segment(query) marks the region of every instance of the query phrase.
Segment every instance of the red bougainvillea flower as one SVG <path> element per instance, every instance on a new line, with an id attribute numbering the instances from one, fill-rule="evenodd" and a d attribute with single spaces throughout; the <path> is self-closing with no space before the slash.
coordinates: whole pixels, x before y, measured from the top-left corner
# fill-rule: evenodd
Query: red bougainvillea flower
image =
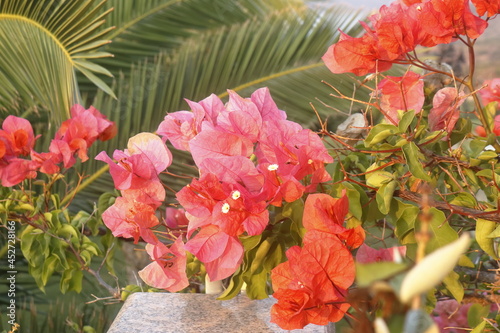
<path id="1" fill-rule="evenodd" d="M 0 177 L 2 186 L 6 187 L 10 187 L 16 185 L 20 183 L 26 179 L 32 179 L 36 177 L 38 168 L 36 164 L 32 161 L 19 158 L 10 158 L 7 164 L 0 165 Z"/>
<path id="2" fill-rule="evenodd" d="M 487 17 L 491 17 L 499 13 L 500 13 L 500 0 L 472 0 L 472 2 L 476 8 L 477 12 L 480 16 L 482 16 L 486 13 L 487 13 Z"/>
<path id="3" fill-rule="evenodd" d="M 243 256 L 243 247 L 240 241 L 235 237 L 233 237 L 220 230 L 219 226 L 210 225 L 203 228 L 192 238 L 185 244 L 185 248 L 199 259 L 204 264 L 211 281 L 215 281 L 223 279 L 234 273 L 241 263 Z"/>
<path id="4" fill-rule="evenodd" d="M 193 182 L 179 191 L 176 196 L 179 202 L 185 209 L 189 220 L 188 237 L 198 228 L 210 225 L 214 225 L 219 226 L 220 230 L 231 236 L 236 237 L 245 232 L 250 235 L 256 235 L 261 233 L 268 223 L 269 215 L 267 208 L 267 204 L 262 200 L 258 200 L 243 187 L 236 184 L 221 183 L 215 175 L 211 174 L 205 174 L 198 180 L 193 180 Z"/>
<path id="5" fill-rule="evenodd" d="M 378 250 L 371 247 L 363 243 L 358 249 L 356 255 L 356 261 L 360 263 L 373 263 L 383 261 L 394 261 L 406 255 L 406 246 L 394 247 L 378 249 Z"/>
<path id="6" fill-rule="evenodd" d="M 279 301 L 271 308 L 271 322 L 277 323 L 281 327 L 288 330 L 299 329 L 310 323 L 321 325 L 341 320 L 350 305 L 345 301 L 346 290 L 353 284 L 355 273 L 354 264 L 351 254 L 336 237 L 324 233 L 322 240 L 304 243 L 303 248 L 296 246 L 290 248 L 287 252 L 288 261 L 279 265 L 271 271 L 271 278 L 275 292 L 273 296 Z"/>
<path id="7" fill-rule="evenodd" d="M 283 200 L 287 202 L 292 202 L 300 198 L 305 193 L 305 186 L 296 179 L 296 178 L 289 174 L 284 174 L 280 169 L 278 164 L 262 163 L 258 165 L 258 169 L 265 178 L 265 182 L 259 197 L 266 201 L 271 205 L 279 207 L 282 205 Z"/>
<path id="8" fill-rule="evenodd" d="M 497 115 L 496 117 L 495 115 L 493 129 L 492 131 L 495 135 L 500 136 L 500 115 Z M 476 126 L 476 131 L 479 136 L 486 137 L 487 135 L 485 130 L 484 127 L 480 126 Z"/>
<path id="9" fill-rule="evenodd" d="M 160 207 L 163 203 L 166 196 L 166 192 L 164 187 L 162 183 L 158 180 L 143 181 L 141 188 L 137 188 L 122 190 L 121 191 L 122 196 L 130 200 L 134 200 L 150 206 L 155 210 Z"/>
<path id="10" fill-rule="evenodd" d="M 169 248 L 164 244 L 160 242 L 146 245 L 146 250 L 153 262 L 140 271 L 139 270 L 139 275 L 145 283 L 156 288 L 166 289 L 171 292 L 177 292 L 187 287 L 189 284 L 186 274 L 186 254 L 184 249 L 184 245 L 181 238 L 178 238 Z"/>
<path id="11" fill-rule="evenodd" d="M 429 113 L 429 126 L 432 131 L 444 130 L 450 134 L 453 129 L 460 116 L 460 112 L 459 108 L 464 101 L 464 96 L 463 92 L 458 93 L 457 89 L 453 87 L 446 87 L 439 90 L 435 95 L 433 99 L 433 107 Z"/>
<path id="12" fill-rule="evenodd" d="M 150 244 L 156 244 L 158 241 L 151 228 L 159 224 L 158 218 L 155 215 L 155 209 L 149 205 L 124 197 L 118 197 L 113 205 L 106 210 L 102 215 L 103 222 L 112 232 L 115 237 L 132 238 L 134 239 L 134 243 L 136 243 L 141 239 Z"/>
<path id="13" fill-rule="evenodd" d="M 185 210 L 184 209 L 180 209 L 169 207 L 166 208 L 165 222 L 166 226 L 171 229 L 183 228 L 187 226 L 189 222 L 185 214 Z"/>
<path id="14" fill-rule="evenodd" d="M 88 160 L 87 149 L 98 139 L 104 141 L 113 137 L 116 133 L 116 127 L 114 123 L 106 119 L 106 117 L 93 107 L 86 109 L 79 105 L 74 105 L 71 110 L 72 117 L 62 123 L 55 136 L 54 141 L 62 141 L 56 145 L 60 147 L 63 141 L 68 146 L 73 156 L 76 152 L 82 161 Z M 60 160 L 69 160 L 64 155 Z M 72 166 L 66 164 L 65 167 Z"/>
<path id="15" fill-rule="evenodd" d="M 36 138 L 35 139 L 32 127 L 29 121 L 25 119 L 10 115 L 5 118 L 2 124 L 2 130 L 0 130 L 0 140 L 3 144 L 4 150 L 3 156 L 10 157 L 16 157 L 22 155 L 29 155 L 31 150 L 34 146 Z"/>
<path id="16" fill-rule="evenodd" d="M 418 114 L 421 110 L 425 100 L 424 91 L 424 83 L 419 74 L 409 71 L 402 77 L 398 77 L 388 76 L 379 83 L 377 87 L 377 91 L 380 99 L 379 105 L 382 112 L 387 120 L 396 125 L 399 123 L 398 110 L 408 111 L 413 110 Z"/>
<path id="17" fill-rule="evenodd" d="M 339 238 L 348 248 L 353 249 L 358 247 L 363 243 L 365 234 L 361 226 L 351 229 L 344 228 L 344 221 L 348 212 L 348 200 L 345 194 L 339 199 L 334 198 L 329 195 L 322 193 L 316 194 L 311 194 L 307 197 L 304 208 L 303 220 L 303 224 L 308 232 L 314 230 L 332 234 Z M 315 234 L 311 234 L 310 237 Z"/>
<path id="18" fill-rule="evenodd" d="M 339 41 L 331 46 L 323 56 L 322 59 L 330 71 L 337 74 L 344 73 L 352 73 L 359 76 L 365 75 L 369 73 L 382 72 L 392 68 L 392 59 L 388 58 L 385 51 L 379 47 L 377 37 L 371 32 L 367 31 L 367 33 L 361 37 L 355 38 L 342 33 Z"/>
<path id="19" fill-rule="evenodd" d="M 117 162 L 117 164 L 108 156 L 106 152 L 102 152 L 96 156 L 95 160 L 100 160 L 110 165 L 110 172 L 114 181 L 115 187 L 120 190 L 143 188 L 147 185 L 150 180 L 158 180 L 159 173 L 165 170 L 172 163 L 172 155 L 162 140 L 157 136 L 151 133 L 141 133 L 129 139 L 128 147 L 125 151 L 115 150 L 113 157 Z"/>
<path id="20" fill-rule="evenodd" d="M 484 31 L 488 25 L 486 21 L 473 14 L 470 8 L 469 0 L 432 0 L 423 3 L 421 7 L 420 20 L 424 31 L 429 34 L 444 39 L 439 42 L 444 43 L 449 42 L 458 35 L 465 35 L 472 39 L 478 38 Z"/>
<path id="21" fill-rule="evenodd" d="M 496 78 L 494 79 L 485 81 L 484 84 L 488 86 L 482 89 L 478 92 L 484 104 L 486 105 L 492 102 L 499 102 L 500 105 L 500 78 Z"/>

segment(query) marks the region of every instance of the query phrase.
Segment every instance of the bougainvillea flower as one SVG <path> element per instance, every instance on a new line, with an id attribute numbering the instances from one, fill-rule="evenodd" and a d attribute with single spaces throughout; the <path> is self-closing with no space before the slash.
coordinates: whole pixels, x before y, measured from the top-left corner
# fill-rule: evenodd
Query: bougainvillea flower
<path id="1" fill-rule="evenodd" d="M 2 124 L 2 130 L 0 130 L 0 140 L 3 141 L 5 151 L 4 155 L 11 157 L 16 157 L 22 155 L 29 155 L 31 150 L 34 146 L 36 138 L 35 138 L 31 124 L 28 120 L 10 115 L 5 118 Z"/>
<path id="2" fill-rule="evenodd" d="M 356 261 L 360 263 L 372 263 L 384 261 L 394 261 L 399 255 L 399 258 L 406 256 L 406 246 L 394 247 L 385 248 L 379 249 L 375 249 L 363 243 L 358 249 L 356 255 Z"/>
<path id="3" fill-rule="evenodd" d="M 87 149 L 98 139 L 103 141 L 112 138 L 116 133 L 116 128 L 114 123 L 106 119 L 106 117 L 93 107 L 86 109 L 79 105 L 72 106 L 71 113 L 72 117 L 61 124 L 61 126 L 57 132 L 54 139 L 66 142 L 73 153 L 77 153 L 81 160 L 84 161 L 88 159 L 87 154 Z"/>
<path id="4" fill-rule="evenodd" d="M 171 292 L 177 292 L 187 287 L 189 284 L 186 274 L 186 254 L 184 249 L 184 245 L 181 238 L 178 238 L 169 248 L 164 244 L 160 242 L 146 245 L 146 250 L 153 262 L 140 271 L 138 273 L 145 283 L 153 287 L 158 288 L 165 289 Z"/>
<path id="5" fill-rule="evenodd" d="M 407 7 L 399 3 L 395 2 L 387 6 L 382 6 L 377 14 L 370 16 L 370 20 L 378 38 L 378 45 L 394 58 L 398 58 L 402 55 L 408 52 L 413 51 L 420 42 L 421 29 L 419 20 L 417 18 L 417 14 L 415 6 Z"/>
<path id="6" fill-rule="evenodd" d="M 195 121 L 195 115 L 193 112 L 185 111 L 179 111 L 168 114 L 160 124 L 156 132 L 159 135 L 166 140 L 168 139 L 175 148 L 180 150 L 189 151 L 189 141 L 195 137 L 198 131 L 197 125 Z"/>
<path id="7" fill-rule="evenodd" d="M 262 200 L 269 202 L 269 204 L 279 207 L 282 205 L 282 201 L 292 202 L 300 198 L 305 191 L 305 186 L 301 183 L 293 176 L 282 172 L 278 164 L 260 163 L 258 167 L 265 180 L 262 190 L 259 196 Z"/>
<path id="8" fill-rule="evenodd" d="M 143 188 L 151 180 L 157 181 L 159 173 L 163 171 L 171 164 L 172 156 L 167 147 L 159 137 L 151 133 L 141 133 L 129 139 L 128 148 L 123 151 L 117 150 L 113 153 L 113 159 L 117 161 L 116 164 L 104 151 L 97 155 L 95 159 L 109 164 L 110 168 L 110 172 L 116 188 L 120 190 Z"/>
<path id="9" fill-rule="evenodd" d="M 260 234 L 266 226 L 269 220 L 266 202 L 257 198 L 249 192 L 243 187 L 236 184 L 221 183 L 215 175 L 211 174 L 205 174 L 199 180 L 195 180 L 190 184 L 177 193 L 177 199 L 186 211 L 189 220 L 188 237 L 198 228 L 210 225 L 214 225 L 219 226 L 220 230 L 231 236 L 236 237 L 246 232 L 250 235 Z"/>
<path id="10" fill-rule="evenodd" d="M 40 172 L 47 174 L 53 174 L 59 172 L 60 168 L 57 164 L 61 162 L 59 154 L 55 154 L 50 152 L 46 153 L 38 153 L 32 150 L 30 155 L 33 162 L 36 165 Z"/>
<path id="11" fill-rule="evenodd" d="M 131 189 L 121 190 L 121 193 L 123 197 L 129 200 L 134 200 L 150 206 L 154 209 L 158 208 L 162 205 L 164 201 L 166 196 L 166 192 L 164 187 L 162 183 L 158 180 L 143 181 L 141 188 L 135 188 Z"/>
<path id="12" fill-rule="evenodd" d="M 261 115 L 262 121 L 277 121 L 286 120 L 287 117 L 285 111 L 279 110 L 276 104 L 273 100 L 270 93 L 268 87 L 264 88 L 261 88 L 252 93 L 251 97 L 251 101 L 255 104 Z"/>
<path id="13" fill-rule="evenodd" d="M 4 142 L 5 141 L 0 140 L 0 159 L 1 159 L 5 156 L 6 152 L 7 148 L 6 150 L 6 146 Z"/>
<path id="14" fill-rule="evenodd" d="M 420 20 L 422 25 L 422 29 L 427 33 L 434 36 L 446 39 L 439 41 L 442 43 L 449 42 L 458 35 L 465 35 L 472 39 L 478 38 L 484 31 L 487 26 L 487 22 L 472 13 L 468 0 L 432 0 L 421 4 Z"/>
<path id="15" fill-rule="evenodd" d="M 122 197 L 118 197 L 113 205 L 106 210 L 102 215 L 103 222 L 112 232 L 115 237 L 132 238 L 134 239 L 134 243 L 136 243 L 141 239 L 150 244 L 156 244 L 158 241 L 151 228 L 159 224 L 158 218 L 155 215 L 155 209 L 148 205 L 137 201 Z"/>
<path id="16" fill-rule="evenodd" d="M 190 150 L 196 165 L 200 166 L 205 158 L 215 158 L 227 156 L 241 156 L 250 157 L 253 152 L 253 145 L 252 141 L 244 137 L 234 134 L 211 129 L 206 129 L 201 132 L 193 139 L 189 142 Z"/>
<path id="17" fill-rule="evenodd" d="M 492 131 L 495 135 L 500 136 L 500 115 L 496 115 L 494 119 L 494 122 Z M 476 126 L 476 131 L 479 136 L 486 137 L 487 135 L 485 130 L 484 127 L 480 126 Z"/>
<path id="18" fill-rule="evenodd" d="M 485 81 L 484 84 L 488 86 L 482 89 L 478 92 L 484 104 L 485 105 L 486 105 L 492 102 L 498 102 L 500 106 L 500 78 L 496 78 L 494 79 Z"/>
<path id="19" fill-rule="evenodd" d="M 487 17 L 491 17 L 499 13 L 500 13 L 500 0 L 472 0 L 472 2 L 476 8 L 478 15 L 482 16 L 486 13 L 487 13 Z"/>
<path id="20" fill-rule="evenodd" d="M 352 73 L 356 75 L 361 76 L 371 73 L 386 71 L 392 67 L 391 59 L 384 55 L 385 51 L 379 48 L 377 37 L 371 32 L 367 32 L 361 37 L 355 38 L 342 33 L 339 41 L 331 46 L 323 56 L 322 59 L 330 71 L 337 74 L 344 73 Z"/>
<path id="21" fill-rule="evenodd" d="M 185 214 L 185 210 L 171 207 L 167 207 L 166 210 L 165 219 L 165 223 L 167 227 L 173 229 L 186 227 L 188 225 L 189 221 L 186 216 Z"/>
<path id="22" fill-rule="evenodd" d="M 205 172 L 214 174 L 223 182 L 242 185 L 251 192 L 256 192 L 261 190 L 264 182 L 264 177 L 259 172 L 252 161 L 248 158 L 243 156 L 220 156 L 216 158 L 207 158 L 203 159 L 199 168 Z"/>
<path id="23" fill-rule="evenodd" d="M 327 236 L 321 241 L 304 243 L 303 249 L 297 246 L 290 248 L 287 252 L 288 261 L 277 266 L 271 272 L 271 278 L 275 292 L 273 296 L 279 301 L 271 308 L 271 321 L 286 329 L 299 329 L 310 323 L 321 325 L 341 320 L 350 305 L 345 301 L 346 290 L 353 284 L 355 273 L 353 260 L 350 253 L 336 237 Z"/>
<path id="24" fill-rule="evenodd" d="M 216 95 L 213 94 L 198 103 L 188 100 L 186 100 L 192 111 L 180 111 L 167 114 L 164 119 L 160 124 L 156 133 L 161 136 L 164 140 L 169 140 L 176 149 L 189 151 L 189 141 L 191 140 L 201 131 L 202 123 L 208 123 L 213 128 L 216 124 L 218 115 L 225 110 L 224 104 L 222 102 Z"/>
<path id="25" fill-rule="evenodd" d="M 194 255 L 202 262 L 204 263 L 208 274 L 211 281 L 215 281 L 223 279 L 234 273 L 241 263 L 243 256 L 243 247 L 241 243 L 237 238 L 230 236 L 223 232 L 216 225 L 211 225 L 203 228 L 192 238 L 185 244 L 185 248 Z"/>
<path id="26" fill-rule="evenodd" d="M 262 128 L 262 117 L 257 107 L 251 99 L 243 98 L 233 91 L 229 90 L 229 100 L 226 106 L 226 111 L 220 114 L 217 119 L 217 126 L 225 130 L 225 131 L 239 135 L 248 139 L 255 143 L 259 137 L 261 126 Z"/>
<path id="27" fill-rule="evenodd" d="M 54 155 L 59 164 L 59 162 L 63 162 L 63 166 L 66 168 L 69 168 L 75 164 L 76 160 L 74 156 L 74 152 L 66 141 L 60 140 L 55 140 L 55 139 L 51 141 L 49 148 L 50 153 Z M 86 157 L 86 152 L 85 155 Z"/>
<path id="28" fill-rule="evenodd" d="M 20 183 L 26 179 L 32 179 L 36 177 L 37 173 L 37 164 L 31 161 L 19 158 L 11 158 L 6 165 L 0 165 L 0 178 L 2 186 L 7 187 L 11 187 Z"/>
<path id="29" fill-rule="evenodd" d="M 464 101 L 464 96 L 463 92 L 458 93 L 457 89 L 453 87 L 446 87 L 439 90 L 435 95 L 433 99 L 433 107 L 430 111 L 428 116 L 430 129 L 433 131 L 444 130 L 450 134 L 460 116 L 460 112 L 459 108 Z"/>
<path id="30" fill-rule="evenodd" d="M 364 242 L 364 233 L 361 226 L 350 229 L 344 228 L 344 223 L 348 210 L 348 200 L 345 194 L 339 199 L 334 198 L 329 195 L 322 193 L 308 195 L 305 203 L 303 217 L 303 222 L 304 228 L 309 231 L 315 230 L 336 235 L 341 240 L 345 242 L 346 246 L 352 249 L 359 247 Z"/>
<path id="31" fill-rule="evenodd" d="M 127 145 L 128 153 L 132 155 L 137 154 L 143 154 L 147 158 L 148 158 L 151 164 L 154 168 L 157 174 L 161 173 L 163 171 L 172 164 L 172 155 L 162 140 L 155 134 L 144 132 L 145 133 L 140 133 L 130 138 Z"/>
<path id="32" fill-rule="evenodd" d="M 424 83 L 419 74 L 409 71 L 401 77 L 388 76 L 379 83 L 377 87 L 378 96 L 380 97 L 379 102 L 380 109 L 388 121 L 396 125 L 399 123 L 398 110 L 408 111 L 413 110 L 418 114 L 421 110 L 425 100 L 424 91 Z"/>

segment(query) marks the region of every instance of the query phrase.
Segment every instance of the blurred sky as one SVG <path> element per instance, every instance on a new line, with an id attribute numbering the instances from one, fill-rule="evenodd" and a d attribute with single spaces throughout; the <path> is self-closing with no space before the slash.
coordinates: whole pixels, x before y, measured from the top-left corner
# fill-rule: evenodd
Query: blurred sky
<path id="1" fill-rule="evenodd" d="M 332 2 L 339 3 L 343 3 L 358 7 L 363 7 L 377 9 L 381 6 L 385 4 L 387 5 L 394 1 L 392 0 L 329 0 Z"/>

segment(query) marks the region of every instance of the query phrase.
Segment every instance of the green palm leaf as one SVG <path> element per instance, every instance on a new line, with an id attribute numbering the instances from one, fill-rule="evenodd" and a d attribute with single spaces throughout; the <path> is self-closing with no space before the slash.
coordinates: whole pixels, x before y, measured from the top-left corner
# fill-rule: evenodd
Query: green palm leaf
<path id="1" fill-rule="evenodd" d="M 243 22 L 254 17 L 264 17 L 270 12 L 303 3 L 302 1 L 278 0 L 219 0 L 215 1 L 199 0 L 108 0 L 105 9 L 114 9 L 108 17 L 105 27 L 116 27 L 106 36 L 114 42 L 103 49 L 115 55 L 113 59 L 103 59 L 98 62 L 116 75 L 120 70 L 128 73 L 131 65 L 147 59 L 151 60 L 161 52 L 169 52 L 183 45 L 186 39 L 208 30 Z"/>
<path id="2" fill-rule="evenodd" d="M 52 112 L 53 120 L 59 122 L 68 116 L 70 107 L 80 99 L 75 70 L 80 71 L 94 84 L 112 96 L 114 96 L 108 85 L 95 74 L 112 75 L 105 68 L 90 61 L 94 58 L 110 56 L 107 52 L 94 52 L 109 41 L 101 39 L 110 29 L 98 30 L 108 12 L 103 10 L 104 2 L 80 0 L 66 1 L 62 0 L 40 1 L 18 0 L 1 0 L 0 5 L 0 77 L 0 111 L 7 113 L 37 110 Z"/>
<path id="3" fill-rule="evenodd" d="M 352 34 L 353 22 L 357 21 L 362 14 L 343 7 L 337 7 L 332 11 L 318 12 L 305 6 L 299 9 L 280 10 L 268 15 L 265 20 L 252 19 L 243 23 L 208 31 L 188 39 L 172 54 L 162 53 L 151 62 L 145 61 L 133 67 L 128 78 L 123 76 L 112 85 L 119 99 L 114 100 L 100 92 L 92 103 L 118 125 L 119 134 L 116 138 L 94 149 L 92 155 L 104 149 L 111 153 L 116 148 L 123 149 L 129 137 L 142 131 L 154 131 L 167 112 L 177 111 L 186 107 L 182 98 L 199 100 L 213 93 L 224 95 L 227 89 L 237 89 L 245 96 L 245 91 L 251 91 L 264 86 L 270 86 L 272 95 L 279 106 L 287 111 L 290 119 L 307 124 L 316 118 L 309 104 L 317 98 L 330 102 L 332 89 L 321 83 L 322 78 L 327 80 L 347 95 L 351 95 L 355 81 L 347 75 L 332 75 L 321 62 L 320 58 L 329 46 L 339 35 L 337 27 Z M 106 176 L 101 178 L 84 191 L 82 196 L 93 202 L 98 194 L 113 188 L 110 178 Z M 176 154 L 174 163 L 168 170 L 173 173 L 184 174 L 191 170 L 184 165 L 190 161 L 185 155 Z M 89 161 L 84 166 L 86 174 L 91 174 L 104 165 L 96 161 Z M 187 180 L 169 177 L 166 184 L 178 190 Z M 351 102 L 343 100 L 335 100 L 335 107 L 348 111 Z M 332 113 L 330 109 L 321 106 L 320 111 L 324 117 Z M 360 99 L 367 97 L 367 91 L 359 90 Z"/>

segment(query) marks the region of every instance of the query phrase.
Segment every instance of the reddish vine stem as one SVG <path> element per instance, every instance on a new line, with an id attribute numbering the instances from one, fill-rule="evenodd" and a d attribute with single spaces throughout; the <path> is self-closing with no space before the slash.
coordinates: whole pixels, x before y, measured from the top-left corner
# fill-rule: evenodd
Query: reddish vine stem
<path id="1" fill-rule="evenodd" d="M 435 200 L 429 197 L 428 201 L 429 207 L 434 207 L 441 210 L 448 210 L 455 214 L 467 217 L 474 218 L 480 218 L 495 222 L 500 223 L 500 209 L 493 211 L 486 212 L 481 210 L 450 204 L 446 202 Z M 417 203 L 422 203 L 422 196 L 419 194 L 414 192 L 403 190 L 396 190 L 393 195 L 399 198 Z"/>

